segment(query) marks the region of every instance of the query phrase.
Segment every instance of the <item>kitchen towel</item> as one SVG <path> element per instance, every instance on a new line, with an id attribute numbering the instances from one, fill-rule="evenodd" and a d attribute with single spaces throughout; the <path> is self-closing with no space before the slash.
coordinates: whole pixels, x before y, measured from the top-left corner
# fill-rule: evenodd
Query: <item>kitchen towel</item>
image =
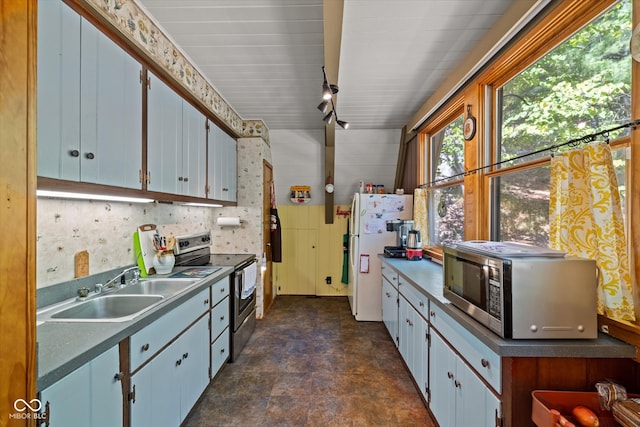
<path id="1" fill-rule="evenodd" d="M 248 297 L 253 291 L 256 287 L 257 273 L 257 263 L 254 262 L 243 270 L 244 274 L 242 288 L 241 298 L 244 299 Z"/>

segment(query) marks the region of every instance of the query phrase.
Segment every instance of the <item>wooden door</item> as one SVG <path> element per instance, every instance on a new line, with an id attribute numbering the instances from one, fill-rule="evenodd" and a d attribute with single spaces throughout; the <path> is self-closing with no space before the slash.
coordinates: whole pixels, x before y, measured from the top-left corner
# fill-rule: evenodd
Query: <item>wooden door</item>
<path id="1" fill-rule="evenodd" d="M 271 203 L 272 193 L 271 189 L 273 180 L 273 167 L 267 162 L 263 160 L 263 250 L 266 260 L 266 269 L 264 272 L 263 309 L 263 315 L 266 315 L 274 300 L 273 288 L 272 265 L 271 238 L 271 214 L 270 216 Z"/>

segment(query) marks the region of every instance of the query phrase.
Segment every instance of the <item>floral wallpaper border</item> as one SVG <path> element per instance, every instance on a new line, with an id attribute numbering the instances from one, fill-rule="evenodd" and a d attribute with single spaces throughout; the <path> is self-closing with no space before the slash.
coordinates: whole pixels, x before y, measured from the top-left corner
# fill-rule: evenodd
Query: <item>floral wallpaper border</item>
<path id="1" fill-rule="evenodd" d="M 268 127 L 260 120 L 250 120 L 244 121 L 187 59 L 178 46 L 170 40 L 147 13 L 133 0 L 75 0 L 100 14 L 104 18 L 129 40 L 148 53 L 149 59 L 166 70 L 184 87 L 203 103 L 209 110 L 233 129 L 238 137 L 260 137 L 269 143 Z"/>

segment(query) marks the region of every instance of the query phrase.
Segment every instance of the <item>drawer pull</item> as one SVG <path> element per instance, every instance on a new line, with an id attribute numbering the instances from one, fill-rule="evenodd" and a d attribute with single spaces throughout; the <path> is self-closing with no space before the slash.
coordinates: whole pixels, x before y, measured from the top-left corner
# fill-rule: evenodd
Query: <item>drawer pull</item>
<path id="1" fill-rule="evenodd" d="M 429 314 L 430 314 L 430 317 L 435 317 L 436 315 L 435 311 L 431 310 Z"/>
<path id="2" fill-rule="evenodd" d="M 221 288 L 221 293 L 225 294 L 224 293 L 226 292 L 226 289 L 225 288 Z"/>
<path id="3" fill-rule="evenodd" d="M 204 302 L 205 305 L 209 304 L 209 299 L 205 299 Z"/>
<path id="4" fill-rule="evenodd" d="M 422 301 L 420 301 L 419 304 L 420 307 L 424 307 L 424 302 Z"/>
<path id="5" fill-rule="evenodd" d="M 490 364 L 488 360 L 483 358 L 481 360 L 481 365 L 486 368 L 489 367 Z"/>
<path id="6" fill-rule="evenodd" d="M 147 343 L 143 345 L 141 349 L 142 349 L 143 352 L 145 352 L 149 350 L 149 346 L 150 347 L 148 343 Z"/>
<path id="7" fill-rule="evenodd" d="M 447 377 L 450 379 L 454 378 L 453 377 L 453 373 L 449 371 L 447 373 Z"/>
<path id="8" fill-rule="evenodd" d="M 220 321 L 224 321 L 225 317 L 226 316 L 221 316 L 220 319 Z"/>
<path id="9" fill-rule="evenodd" d="M 224 354 L 225 353 L 225 349 L 223 347 L 220 351 L 221 354 Z"/>
<path id="10" fill-rule="evenodd" d="M 454 384 L 456 388 L 461 388 L 461 383 L 457 380 L 456 381 L 455 379 Z"/>

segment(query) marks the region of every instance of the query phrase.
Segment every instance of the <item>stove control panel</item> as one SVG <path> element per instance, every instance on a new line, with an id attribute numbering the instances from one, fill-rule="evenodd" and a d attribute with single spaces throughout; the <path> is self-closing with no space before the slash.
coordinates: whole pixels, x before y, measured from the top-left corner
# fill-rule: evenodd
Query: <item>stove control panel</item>
<path id="1" fill-rule="evenodd" d="M 193 251 L 207 247 L 209 247 L 211 243 L 211 237 L 210 232 L 204 232 L 195 234 L 180 236 L 176 236 L 176 244 L 174 248 L 174 253 L 177 255 Z"/>

